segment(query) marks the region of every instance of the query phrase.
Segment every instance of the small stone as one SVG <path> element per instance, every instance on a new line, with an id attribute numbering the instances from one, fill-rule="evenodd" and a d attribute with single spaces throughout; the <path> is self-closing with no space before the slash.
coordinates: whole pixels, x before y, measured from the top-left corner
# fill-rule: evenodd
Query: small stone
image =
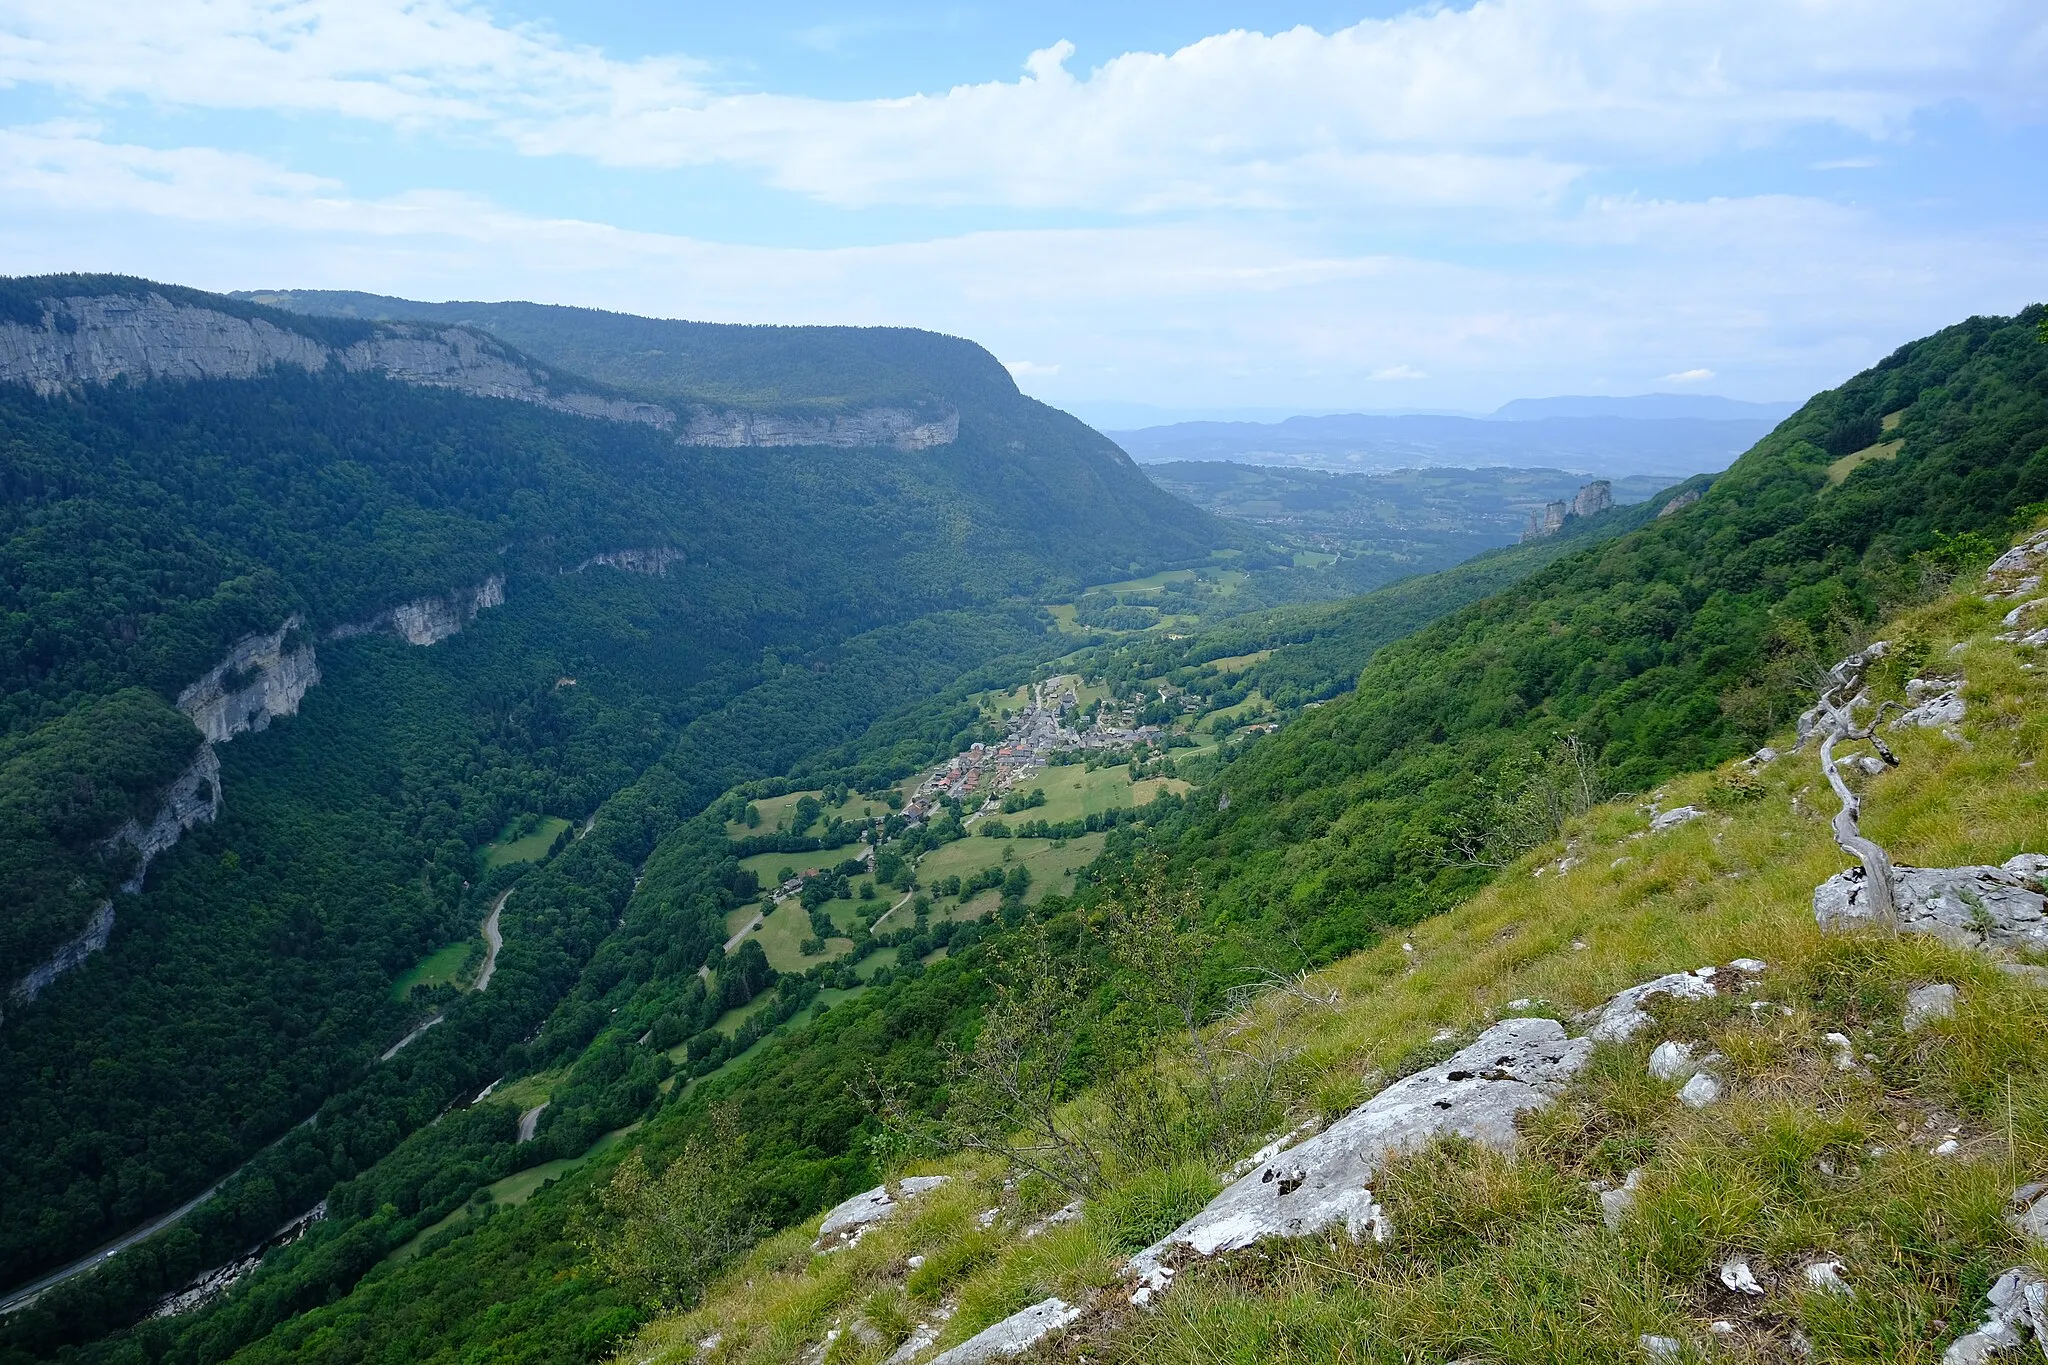
<path id="1" fill-rule="evenodd" d="M 1699 818 L 1705 813 L 1693 805 L 1686 805 L 1664 812 L 1653 817 L 1650 823 L 1650 832 L 1662 832 Z"/>
<path id="2" fill-rule="evenodd" d="M 2019 963 L 2002 962 L 1997 965 L 2002 972 L 2026 985 L 2042 989 L 2048 989 L 2048 967 Z"/>
<path id="3" fill-rule="evenodd" d="M 1703 1071 L 1693 1075 L 1679 1092 L 1678 1099 L 1689 1108 L 1701 1109 L 1715 1102 L 1721 1096 L 1721 1086 L 1715 1078 Z"/>
<path id="4" fill-rule="evenodd" d="M 1853 1289 L 1841 1276 L 1846 1267 L 1838 1260 L 1826 1259 L 1813 1262 L 1803 1268 L 1801 1274 L 1807 1285 L 1815 1291 L 1839 1294 L 1853 1294 Z"/>
<path id="5" fill-rule="evenodd" d="M 1414 953 L 1416 950 L 1412 942 L 1405 941 L 1401 944 L 1401 948 L 1404 953 Z"/>
<path id="6" fill-rule="evenodd" d="M 1903 1025 L 1907 1032 L 1916 1032 L 1931 1022 L 1953 1017 L 1959 993 L 1955 985 L 1943 983 L 1918 987 L 1907 994 Z"/>
<path id="7" fill-rule="evenodd" d="M 1734 1322 L 1724 1319 L 1717 1319 L 1710 1323 L 1709 1329 L 1713 1334 L 1726 1336 L 1735 1334 L 1738 1330 Z"/>
<path id="8" fill-rule="evenodd" d="M 1936 1145 L 1932 1150 L 1932 1155 L 1944 1157 L 1956 1154 L 1960 1149 L 1960 1144 L 1956 1139 L 1948 1138 Z"/>
<path id="9" fill-rule="evenodd" d="M 914 1271 L 922 1267 L 925 1263 L 926 1258 L 922 1255 L 912 1255 L 906 1259 L 906 1265 L 909 1270 Z"/>
<path id="10" fill-rule="evenodd" d="M 1589 945 L 1582 939 L 1573 939 L 1570 945 L 1571 951 L 1584 951 L 1588 950 Z"/>
<path id="11" fill-rule="evenodd" d="M 1640 1167 L 1629 1172 L 1619 1188 L 1598 1190 L 1603 1222 L 1610 1231 L 1617 1231 L 1626 1215 L 1633 1206 L 1643 1173 Z"/>
<path id="12" fill-rule="evenodd" d="M 1699 1069 L 1692 1059 L 1692 1047 L 1688 1044 L 1666 1040 L 1653 1050 L 1648 1061 L 1648 1074 L 1659 1081 L 1674 1082 L 1687 1079 Z"/>
<path id="13" fill-rule="evenodd" d="M 1836 1069 L 1842 1071 L 1854 1070 L 1857 1064 L 1853 1044 L 1847 1036 L 1838 1032 L 1830 1032 L 1824 1036 L 1824 1041 L 1834 1054 L 1833 1060 Z"/>
<path id="14" fill-rule="evenodd" d="M 1762 973 L 1767 970 L 1767 965 L 1763 960 L 1747 957 L 1741 957 L 1734 960 L 1728 964 L 1731 969 L 1741 973 L 1754 975 Z"/>
<path id="15" fill-rule="evenodd" d="M 2048 1246 L 2048 1199 L 2042 1199 L 2043 1193 L 2048 1193 L 2048 1186 L 2037 1182 L 2021 1187 L 2012 1197 L 2008 1221 L 2021 1236 L 2038 1246 Z"/>
<path id="16" fill-rule="evenodd" d="M 1678 1338 L 1643 1333 L 1638 1340 L 1638 1345 L 1645 1359 L 1655 1365 L 1676 1365 L 1684 1359 L 1685 1346 Z"/>
<path id="17" fill-rule="evenodd" d="M 1530 998 L 1522 997 L 1507 1002 L 1506 1009 L 1521 1011 L 1531 1009 L 1533 1002 Z"/>
<path id="18" fill-rule="evenodd" d="M 1765 1290 L 1754 1274 L 1750 1259 L 1747 1254 L 1738 1253 L 1727 1258 L 1719 1267 L 1719 1279 L 1724 1286 L 1731 1291 L 1751 1296 L 1762 1296 Z"/>

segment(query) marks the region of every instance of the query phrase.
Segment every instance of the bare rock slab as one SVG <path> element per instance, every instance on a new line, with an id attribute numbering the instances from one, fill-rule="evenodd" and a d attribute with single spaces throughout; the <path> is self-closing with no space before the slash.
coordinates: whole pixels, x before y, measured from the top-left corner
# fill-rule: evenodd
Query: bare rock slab
<path id="1" fill-rule="evenodd" d="M 911 1176 L 898 1181 L 893 1196 L 889 1186 L 880 1186 L 844 1201 L 826 1215 L 814 1246 L 818 1250 L 833 1249 L 857 1239 L 862 1229 L 892 1217 L 904 1201 L 945 1184 L 948 1176 Z"/>
<path id="2" fill-rule="evenodd" d="M 927 1365 L 979 1365 L 983 1362 L 1022 1353 L 1046 1336 L 1070 1324 L 1082 1316 L 1083 1310 L 1053 1296 L 995 1324 L 962 1343 L 933 1358 Z"/>
<path id="3" fill-rule="evenodd" d="M 1178 1246 L 1205 1256 L 1246 1247 L 1266 1237 L 1300 1237 L 1341 1225 L 1354 1240 L 1387 1235 L 1386 1217 L 1374 1199 L 1370 1181 L 1387 1156 L 1448 1136 L 1461 1136 L 1501 1151 L 1512 1150 L 1518 1115 L 1550 1104 L 1567 1080 L 1583 1067 L 1593 1047 L 1591 1039 L 1570 1039 L 1559 1021 L 1521 1017 L 1500 1022 L 1441 1064 L 1397 1082 L 1308 1141 L 1243 1176 L 1194 1217 L 1132 1259 L 1130 1270 L 1147 1282 L 1139 1291 L 1148 1300 L 1169 1278 L 1163 1261 Z"/>
<path id="4" fill-rule="evenodd" d="M 1895 867 L 1894 894 L 1902 930 L 1933 935 L 1953 945 L 1966 948 L 2048 951 L 2048 896 L 2043 896 L 2043 874 L 2048 871 L 2048 856 L 2024 853 L 1999 866 L 1932 868 Z M 1823 881 L 1814 894 L 1815 918 L 1823 928 L 1847 927 L 1875 921 L 1865 890 L 1865 874 L 1859 866 Z"/>

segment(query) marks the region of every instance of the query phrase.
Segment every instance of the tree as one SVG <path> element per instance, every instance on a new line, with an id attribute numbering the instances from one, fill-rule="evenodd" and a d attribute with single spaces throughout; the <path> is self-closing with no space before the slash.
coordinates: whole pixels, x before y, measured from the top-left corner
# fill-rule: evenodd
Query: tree
<path id="1" fill-rule="evenodd" d="M 752 1244 L 759 1232 L 756 1192 L 743 1177 L 747 1139 L 730 1107 L 713 1109 L 703 1130 L 690 1136 L 679 1155 L 656 1175 L 649 1171 L 641 1150 L 635 1150 L 617 1169 L 599 1196 L 599 1210 L 579 1226 L 577 1241 L 604 1274 L 651 1309 L 677 1309 L 692 1304 L 706 1281 L 733 1256 Z"/>

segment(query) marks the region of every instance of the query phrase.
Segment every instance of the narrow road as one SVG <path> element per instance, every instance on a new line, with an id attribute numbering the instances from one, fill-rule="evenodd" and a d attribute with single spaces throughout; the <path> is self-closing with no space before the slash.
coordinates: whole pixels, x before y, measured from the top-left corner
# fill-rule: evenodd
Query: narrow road
<path id="1" fill-rule="evenodd" d="M 730 953 L 751 933 L 760 927 L 764 921 L 764 915 L 757 914 L 754 918 L 728 939 L 724 946 L 724 951 Z"/>
<path id="2" fill-rule="evenodd" d="M 486 990 L 494 973 L 497 959 L 502 943 L 500 928 L 500 914 L 503 906 L 513 892 L 514 887 L 502 893 L 493 904 L 489 914 L 481 928 L 487 944 L 487 953 L 474 984 L 474 989 L 480 993 Z"/>
<path id="3" fill-rule="evenodd" d="M 44 1291 L 90 1269 L 172 1225 L 213 1196 L 223 1184 L 244 1168 L 238 1167 L 182 1205 L 100 1247 L 85 1256 L 30 1283 L 0 1295 L 0 1316 L 24 1306 Z M 480 992 L 488 988 L 502 944 L 500 912 L 512 893 L 509 889 L 498 897 L 482 927 L 488 950 L 473 988 Z M 443 1016 L 437 1014 L 405 1035 L 379 1058 L 387 1061 L 430 1028 L 442 1022 Z"/>
<path id="4" fill-rule="evenodd" d="M 209 1199 L 225 1184 L 259 1156 L 285 1139 L 280 1137 L 239 1166 L 178 1207 L 102 1246 L 75 1261 L 36 1280 L 0 1295 L 0 1316 L 24 1307 L 44 1291 L 98 1266 L 124 1250 L 143 1241 L 174 1224 Z M 314 1121 L 310 1117 L 297 1126 L 302 1127 Z"/>

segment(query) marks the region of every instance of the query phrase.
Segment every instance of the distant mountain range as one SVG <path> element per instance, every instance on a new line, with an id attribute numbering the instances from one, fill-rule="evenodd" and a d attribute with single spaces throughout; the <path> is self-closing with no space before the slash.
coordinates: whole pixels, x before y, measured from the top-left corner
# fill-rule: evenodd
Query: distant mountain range
<path id="1" fill-rule="evenodd" d="M 1792 404 L 1751 403 L 1710 395 L 1653 394 L 1628 397 L 1573 396 L 1514 400 L 1487 416 L 1435 414 L 1347 414 L 1293 417 L 1277 422 L 1187 422 L 1107 433 L 1140 463 L 1216 460 L 1262 465 L 1367 472 L 1436 467 L 1549 468 L 1612 476 L 1651 475 L 1675 478 L 1724 468 L 1793 410 Z"/>

